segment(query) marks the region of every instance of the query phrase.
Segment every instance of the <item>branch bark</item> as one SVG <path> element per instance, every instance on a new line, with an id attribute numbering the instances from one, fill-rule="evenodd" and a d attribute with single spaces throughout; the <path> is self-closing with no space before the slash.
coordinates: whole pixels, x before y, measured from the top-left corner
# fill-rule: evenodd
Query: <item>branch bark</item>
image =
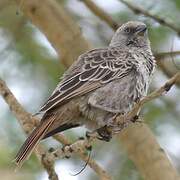
<path id="1" fill-rule="evenodd" d="M 135 125 L 132 125 L 122 131 L 118 139 L 128 153 L 128 156 L 134 163 L 144 179 L 147 180 L 179 180 L 179 177 L 175 169 L 168 158 L 164 151 L 159 145 L 156 139 L 151 131 L 146 124 L 140 124 L 136 123 Z"/>
<path id="2" fill-rule="evenodd" d="M 55 159 L 63 158 L 69 156 L 73 153 L 77 153 L 81 158 L 89 164 L 91 168 L 95 170 L 95 171 L 99 176 L 101 180 L 110 180 L 110 178 L 107 174 L 95 161 L 90 158 L 84 153 L 91 145 L 96 136 L 92 138 L 83 140 L 79 140 L 72 144 L 67 138 L 62 135 L 56 135 L 55 138 L 60 142 L 67 145 L 62 150 L 61 148 L 49 153 L 45 151 L 43 147 L 39 145 L 37 149 L 37 153 L 41 156 L 42 163 L 49 175 L 49 179 L 54 180 L 58 180 L 58 177 L 55 172 L 53 167 Z M 149 158 L 147 153 L 150 145 L 156 145 L 156 148 L 151 147 L 151 158 L 153 157 L 152 154 L 157 158 L 156 165 L 154 171 L 156 171 L 160 168 L 162 168 L 162 161 L 164 161 L 163 166 L 167 169 L 168 173 L 164 176 L 168 179 L 171 178 L 175 179 L 176 178 L 175 174 L 169 173 L 174 170 L 169 161 L 165 160 L 166 158 L 165 154 L 163 153 L 162 149 L 158 150 L 157 154 L 157 148 L 159 148 L 158 143 L 154 144 L 155 139 L 152 134 L 150 134 L 146 137 L 142 136 L 142 141 L 139 140 L 138 147 L 134 148 L 133 145 L 137 147 L 137 143 L 132 143 L 136 140 L 131 141 L 134 136 L 130 136 L 130 138 L 128 138 L 129 142 L 122 139 L 125 137 L 130 134 L 122 133 L 119 137 L 124 141 L 122 141 L 128 152 L 130 151 L 130 158 L 132 158 L 143 175 L 145 177 L 149 177 L 149 170 L 153 171 L 151 166 L 145 166 L 150 168 L 146 171 L 142 168 L 147 162 L 140 158 L 142 156 L 141 152 L 143 147 L 143 153 Z M 14 114 L 18 118 L 22 125 L 22 126 L 27 132 L 32 129 L 34 122 L 37 124 L 38 120 L 31 117 L 30 114 L 26 112 L 16 99 L 2 80 L 0 80 L 0 93 L 8 104 L 11 110 Z M 144 104 L 160 96 L 165 92 L 169 91 L 172 86 L 180 77 L 180 73 L 178 73 L 174 76 L 160 88 L 152 93 L 148 96 L 143 99 L 134 107 L 132 111 L 122 118 L 127 120 L 128 120 L 133 118 Z M 154 176 L 150 176 L 156 179 L 161 179 L 164 174 L 160 175 L 159 173 L 155 173 Z M 148 138 L 145 142 L 149 142 L 145 147 L 144 143 L 144 139 Z M 139 150 L 132 153 L 131 151 L 137 149 Z M 151 133 L 152 132 L 147 130 L 147 132 Z M 116 118 L 119 119 L 123 117 L 121 117 Z M 148 129 L 146 126 L 144 128 Z M 140 129 L 143 127 L 139 127 Z M 174 175 L 174 177 L 170 176 Z M 149 139 L 152 141 L 147 140 Z M 133 129 L 130 130 L 133 131 Z M 123 131 L 126 132 L 126 130 Z"/>
<path id="3" fill-rule="evenodd" d="M 91 1 L 93 0 L 79 0 L 81 1 L 96 15 L 101 19 L 107 23 L 113 30 L 116 30 L 118 23 L 116 22 L 104 11 L 93 2 Z M 170 52 L 154 53 L 154 54 L 156 58 L 158 67 L 161 69 L 168 78 L 172 77 L 175 73 L 173 72 L 168 68 L 165 65 L 162 61 L 163 58 L 169 56 L 175 56 L 180 54 L 180 51 L 172 51 L 174 52 Z M 130 4 L 130 6 L 131 7 L 127 6 L 132 9 L 132 6 L 134 11 L 138 9 L 138 13 L 140 10 L 142 13 L 145 12 L 147 13 L 143 14 L 149 16 L 149 12 L 147 12 L 143 9 L 139 9 L 138 7 L 134 7 L 134 6 Z M 177 80 L 177 85 L 180 86 L 180 79 L 178 82 Z M 122 0 L 123 3 L 129 4 L 128 2 Z M 161 21 L 165 21 L 163 20 L 161 19 Z"/>
<path id="4" fill-rule="evenodd" d="M 24 0 L 20 7 L 23 12 L 32 22 L 35 25 L 42 31 L 60 56 L 61 58 L 61 62 L 67 67 L 72 64 L 72 62 L 76 60 L 78 56 L 90 48 L 89 44 L 83 37 L 80 29 L 70 16 L 67 15 L 63 7 L 58 4 L 55 0 L 43 0 L 29 0 L 31 1 Z M 21 0 L 14 0 L 18 3 L 17 4 L 18 6 L 21 2 Z M 78 46 L 77 44 L 78 41 Z"/>
<path id="5" fill-rule="evenodd" d="M 168 159 L 167 156 L 164 151 L 159 145 L 157 141 L 150 130 L 146 125 L 141 123 L 141 124 L 136 123 L 136 125 L 135 126 L 131 126 L 126 129 L 119 134 L 120 141 L 123 145 L 127 151 L 130 159 L 134 162 L 136 166 L 139 170 L 144 178 L 144 179 L 149 180 L 178 180 L 179 178 L 178 174 L 177 174 L 175 169 L 171 163 Z M 127 114 L 127 119 L 131 118 L 136 115 L 140 108 L 146 103 L 158 97 L 163 95 L 163 93 L 169 91 L 173 84 L 175 84 L 180 78 L 180 73 L 177 73 L 160 88 L 144 98 L 138 103 L 136 104 L 131 112 Z M 146 129 L 146 133 L 144 135 L 144 133 Z"/>
<path id="6" fill-rule="evenodd" d="M 78 1 L 82 1 L 92 12 L 102 20 L 106 22 L 112 29 L 117 30 L 117 29 L 120 25 L 111 18 L 112 17 L 108 15 L 105 11 L 100 8 L 91 0 L 80 0 Z"/>
<path id="7" fill-rule="evenodd" d="M 39 121 L 37 118 L 32 117 L 32 115 L 24 110 L 24 109 L 14 96 L 4 81 L 0 79 L 0 93 L 6 102 L 8 104 L 11 111 L 15 116 L 21 125 L 23 130 L 28 134 L 31 132 L 34 127 L 38 125 Z M 56 155 L 53 156 L 56 158 L 52 158 L 52 156 L 49 156 L 49 152 L 45 150 L 45 149 L 42 145 L 38 145 L 38 146 L 35 151 L 37 156 L 41 161 L 43 166 L 46 170 L 48 172 L 49 178 L 51 180 L 58 180 L 58 177 L 54 169 L 54 163 L 58 156 L 59 157 L 65 157 L 69 153 L 67 150 L 62 153 L 62 149 L 60 149 L 56 151 Z M 80 143 L 83 141 L 79 141 L 73 144 L 64 136 L 59 134 L 60 135 L 55 135 L 55 139 L 61 143 L 61 144 L 68 145 L 73 151 L 73 152 L 78 154 L 81 158 L 83 160 L 87 163 L 88 157 L 85 152 L 86 148 L 88 148 L 89 144 L 89 142 L 85 142 L 84 144 Z M 111 180 L 110 176 L 108 175 L 106 171 L 101 168 L 93 159 L 89 158 L 88 165 L 97 173 L 101 180 Z"/>
<path id="8" fill-rule="evenodd" d="M 24 130 L 26 134 L 29 134 L 32 130 L 33 129 L 35 124 L 37 124 L 37 119 L 33 118 L 32 118 L 31 114 L 25 111 L 21 105 L 14 96 L 6 85 L 5 82 L 0 79 L 0 93 L 6 102 L 8 104 L 10 109 L 17 119 L 21 125 L 22 129 Z M 36 147 L 36 154 L 39 160 L 41 160 L 43 167 L 47 170 L 49 177 L 50 180 L 58 180 L 58 177 L 54 169 L 54 160 L 50 161 L 49 161 L 48 165 L 42 158 L 45 153 L 46 155 L 46 151 L 45 148 L 41 145 L 39 145 L 37 149 Z"/>
<path id="9" fill-rule="evenodd" d="M 167 67 L 167 65 L 166 65 L 164 60 L 160 58 L 156 61 L 156 62 L 158 66 L 167 77 L 172 77 L 174 74 L 175 73 L 173 69 L 172 71 L 172 67 Z M 179 78 L 176 82 L 176 86 L 177 84 L 179 88 L 180 86 L 180 80 Z M 177 71 L 178 73 L 178 70 Z"/>
<path id="10" fill-rule="evenodd" d="M 57 140 L 57 141 L 65 145 L 67 145 L 67 149 L 67 154 L 71 154 L 70 155 L 75 152 L 84 162 L 88 162 L 88 165 L 96 172 L 100 179 L 101 180 L 111 180 L 111 178 L 107 173 L 107 172 L 100 167 L 96 162 L 96 161 L 86 155 L 84 150 L 85 150 L 92 145 L 90 144 L 92 143 L 94 139 L 91 139 L 87 141 L 80 140 L 80 144 L 79 141 L 75 142 L 74 144 L 70 141 L 62 134 L 58 134 L 53 137 Z M 60 157 L 61 156 L 61 149 L 55 151 L 55 155 L 54 153 L 55 159 L 58 157 L 58 153 Z M 65 156 L 66 153 L 66 151 L 62 152 L 65 153 L 63 156 Z M 57 157 L 56 158 L 56 154 L 55 156 L 56 152 L 57 153 Z M 59 150 L 60 152 L 58 152 Z M 71 151 L 68 151 L 69 150 Z"/>
<path id="11" fill-rule="evenodd" d="M 71 53 L 71 57 L 76 57 L 85 51 L 89 49 L 88 43 L 82 38 L 78 30 L 73 26 L 78 27 L 73 23 L 68 23 L 68 26 L 66 21 L 68 21 L 66 13 L 62 10 L 63 14 L 58 10 L 54 1 L 43 0 L 43 3 L 40 3 L 40 0 L 37 1 L 34 0 L 30 1 L 24 1 L 23 10 L 24 14 L 31 19 L 34 24 L 41 29 L 48 38 L 58 52 L 60 52 L 66 55 Z M 170 180 L 170 179 L 175 180 L 179 179 L 177 173 L 169 161 L 166 155 L 162 155 L 162 151 L 160 151 L 160 147 L 153 135 L 150 129 L 145 125 L 134 126 L 127 128 L 120 136 L 121 142 L 127 150 L 129 156 L 134 162 L 144 177 L 148 180 L 164 180 L 164 178 Z M 71 38 L 64 39 L 59 38 L 59 31 L 63 33 L 66 37 L 70 36 Z M 157 161 L 160 168 L 161 166 L 161 171 L 157 172 L 156 168 L 156 163 Z M 146 166 L 148 163 L 148 167 L 153 167 L 150 169 L 148 168 L 149 172 L 147 171 Z M 64 64 L 69 65 L 71 61 Z M 57 12 L 53 14 L 51 11 Z M 168 168 L 166 168 L 166 164 L 168 164 Z M 71 34 L 74 34 L 73 39 Z M 65 43 L 67 46 L 61 44 Z M 78 36 L 79 39 L 74 37 Z M 55 36 L 51 34 L 57 34 Z M 145 164 L 141 162 L 147 162 Z M 49 13 L 47 16 L 47 11 Z M 62 26 L 63 30 L 61 31 Z M 145 151 L 141 151 L 144 149 Z M 158 175 L 154 174 L 158 173 Z M 76 58 L 69 58 L 72 59 Z M 157 158 L 162 157 L 159 159 Z M 62 9 L 62 7 L 59 8 Z M 71 31 L 68 30 L 71 29 Z"/>
<path id="12" fill-rule="evenodd" d="M 142 14 L 146 16 L 147 17 L 149 17 L 159 23 L 163 25 L 168 27 L 173 30 L 178 34 L 179 37 L 180 35 L 180 27 L 177 27 L 175 24 L 174 22 L 174 24 L 170 22 L 169 22 L 163 18 L 160 17 L 149 12 L 142 8 L 132 4 L 129 2 L 125 0 L 118 0 L 120 1 L 124 4 L 136 14 Z"/>
<path id="13" fill-rule="evenodd" d="M 174 168 L 170 162 L 167 158 L 165 153 L 163 149 L 159 145 L 152 133 L 146 125 L 141 123 L 136 122 L 134 126 L 129 127 L 120 133 L 119 137 L 122 143 L 126 149 L 131 158 L 135 163 L 142 175 L 145 179 L 156 180 L 161 180 L 163 177 L 163 180 L 175 180 L 179 178 Z M 116 119 L 117 122 L 126 122 L 132 120 L 137 114 L 144 104 L 157 98 L 161 96 L 166 92 L 168 92 L 180 77 L 180 73 L 177 73 L 170 79 L 161 87 L 142 99 L 134 107 L 131 112 L 126 115 L 122 116 L 118 116 Z M 62 157 L 69 155 L 73 152 L 80 151 L 84 152 L 84 148 L 90 147 L 93 141 L 96 136 L 94 136 L 93 138 L 80 140 L 66 147 L 64 150 L 60 149 L 52 153 L 52 160 L 57 158 Z M 144 135 L 142 129 L 146 129 L 147 133 Z M 134 133 L 129 134 L 128 128 Z M 139 135 L 138 130 L 141 134 L 140 138 Z M 159 171 L 163 168 L 165 171 Z M 141 158 L 145 156 L 147 158 Z M 153 170 L 153 176 L 151 174 Z M 138 144 L 137 142 L 138 139 Z M 148 164 L 147 162 L 148 159 Z M 152 166 L 153 163 L 153 168 Z"/>
<path id="14" fill-rule="evenodd" d="M 160 58 L 161 59 L 165 57 L 177 56 L 180 55 L 180 51 L 172 51 L 170 52 L 160 52 L 154 53 L 155 56 L 158 60 Z"/>

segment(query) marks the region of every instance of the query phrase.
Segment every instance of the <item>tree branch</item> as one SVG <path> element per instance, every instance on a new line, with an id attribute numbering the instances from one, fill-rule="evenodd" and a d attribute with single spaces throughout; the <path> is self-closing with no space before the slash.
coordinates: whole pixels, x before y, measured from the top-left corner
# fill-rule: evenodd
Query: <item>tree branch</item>
<path id="1" fill-rule="evenodd" d="M 9 106 L 10 109 L 17 119 L 21 125 L 21 126 L 26 133 L 27 134 L 29 134 L 32 130 L 33 129 L 35 124 L 37 124 L 37 119 L 33 118 L 32 118 L 31 114 L 30 114 L 24 110 L 20 103 L 17 100 L 9 89 L 6 85 L 4 81 L 0 79 L 0 93 L 6 102 Z M 49 175 L 49 179 L 54 180 L 58 180 L 58 177 L 52 165 L 51 168 L 47 165 L 45 161 L 41 161 L 42 163 L 42 164 L 47 171 Z M 41 144 L 36 150 L 36 154 L 39 159 L 41 159 L 43 154 L 47 153 L 46 152 L 43 146 Z M 50 161 L 50 164 L 54 164 L 54 161 Z"/>
<path id="2" fill-rule="evenodd" d="M 25 132 L 28 134 L 31 132 L 35 125 L 36 125 L 36 127 L 39 122 L 39 120 L 35 118 L 32 117 L 30 113 L 26 112 L 24 109 L 14 96 L 7 86 L 4 81 L 0 79 L 0 93 L 6 102 L 9 106 L 10 109 L 20 123 Z M 49 179 L 54 180 L 58 180 L 58 177 L 54 169 L 54 162 L 57 158 L 57 157 L 53 159 L 49 156 L 49 154 L 44 148 L 42 145 L 38 145 L 37 149 L 36 147 L 36 152 L 37 156 L 41 161 L 44 168 L 45 168 L 49 175 Z M 81 141 L 78 141 L 68 147 L 74 150 L 72 151 L 76 153 L 81 157 L 82 161 L 83 159 L 86 163 L 88 159 L 88 156 L 84 153 L 87 151 L 85 147 L 88 147 L 89 142 L 84 142 L 83 146 L 81 145 Z M 90 158 L 88 162 L 89 166 L 96 172 L 101 179 L 102 180 L 111 180 L 110 176 L 106 173 L 106 171 L 101 168 L 94 160 Z M 68 145 L 71 143 L 65 136 L 61 135 L 55 135 L 55 139 L 62 143 L 63 144 Z M 66 150 L 61 156 L 61 158 L 68 156 L 68 151 Z M 61 150 L 61 149 L 56 151 L 57 154 L 60 154 Z"/>
<path id="3" fill-rule="evenodd" d="M 180 51 L 173 51 L 171 52 L 164 52 L 154 53 L 154 57 L 155 55 L 156 62 L 158 66 L 165 75 L 169 78 L 173 76 L 175 72 L 174 71 L 173 69 L 172 71 L 172 67 L 166 66 L 164 59 L 164 58 L 169 57 L 171 57 L 173 63 L 173 57 L 176 56 L 180 55 Z M 176 81 L 176 86 L 177 84 L 180 88 L 180 79 Z"/>
<path id="4" fill-rule="evenodd" d="M 136 123 L 136 126 L 130 126 L 119 134 L 120 139 L 120 143 L 122 143 L 128 153 L 130 158 L 132 159 L 136 166 L 139 170 L 144 178 L 144 179 L 149 180 L 170 180 L 170 179 L 174 180 L 178 180 L 179 176 L 169 160 L 166 155 L 164 151 L 158 144 L 158 143 L 152 133 L 146 125 L 141 123 Z M 134 106 L 133 110 L 124 117 L 128 119 L 135 117 L 134 116 L 137 114 L 144 104 L 152 100 L 161 96 L 166 92 L 169 91 L 173 84 L 174 85 L 180 78 L 180 73 L 177 73 L 160 88 L 144 98 L 138 103 Z"/>
<path id="5" fill-rule="evenodd" d="M 117 139 L 127 152 L 128 156 L 133 162 L 135 165 L 137 169 L 145 180 L 179 180 L 179 176 L 176 171 L 171 162 L 167 157 L 167 155 L 164 151 L 159 145 L 155 137 L 152 132 L 146 124 L 142 123 L 135 123 L 135 124 L 128 127 L 122 131 L 119 135 Z"/>
<path id="6" fill-rule="evenodd" d="M 131 152 L 128 153 L 132 156 L 130 156 L 138 166 L 137 166 L 145 179 L 156 180 L 170 180 L 168 179 L 178 180 L 179 178 L 175 170 L 168 159 L 167 159 L 166 155 L 163 150 L 159 146 L 156 140 L 150 130 L 143 124 L 137 124 L 136 122 L 136 125 L 143 134 L 142 127 L 142 126 L 145 128 L 148 133 L 147 136 L 141 136 L 141 138 L 140 139 L 135 136 L 138 139 L 138 143 L 139 144 L 134 144 L 134 141 L 137 142 L 137 140 L 135 139 L 134 139 L 134 135 L 128 133 L 127 130 L 121 131 L 123 132 L 119 136 L 128 152 L 129 151 L 139 149 L 133 153 L 139 154 L 137 156 Z M 129 121 L 129 122 L 133 123 L 132 120 L 138 113 L 143 106 L 145 104 L 161 96 L 166 92 L 168 92 L 178 79 L 180 79 L 180 73 L 177 73 L 170 79 L 161 87 L 153 92 L 149 95 L 145 97 L 137 103 L 134 107 L 131 112 L 130 112 L 126 115 L 122 116 L 118 116 L 115 121 L 116 125 L 117 124 L 121 123 L 122 126 Z M 65 146 L 65 148 L 56 150 L 56 151 L 51 152 L 50 157 L 54 160 L 58 158 L 69 157 L 70 157 L 73 152 L 77 153 L 78 152 L 83 152 L 90 147 L 93 141 L 96 137 L 96 133 L 94 136 L 89 139 L 82 139 L 77 141 L 72 144 Z M 146 159 L 150 160 L 148 161 L 157 160 L 153 163 L 155 164 L 155 168 L 150 166 L 151 167 L 148 166 L 148 171 L 143 169 L 142 165 L 148 164 L 146 160 L 143 160 L 141 152 L 142 153 L 143 152 L 144 156 L 148 156 Z M 156 173 L 152 175 L 154 176 L 149 176 L 149 172 L 150 170 L 149 168 L 154 168 L 153 172 L 157 172 L 163 167 L 165 171 L 167 169 L 166 173 Z M 146 148 L 149 148 L 150 146 L 151 151 L 150 156 L 146 153 L 149 152 Z M 147 140 L 147 146 L 144 146 L 145 140 Z M 130 135 L 129 141 L 127 141 L 126 139 L 128 135 L 129 137 Z M 142 147 L 146 149 L 146 151 L 142 151 L 141 146 Z M 129 129 L 132 129 L 131 130 L 135 128 L 130 126 Z M 133 137 L 133 141 L 130 141 Z M 133 144 L 135 148 L 132 148 Z M 136 135 L 140 133 L 135 133 Z M 139 157 L 141 154 L 141 158 Z"/>
<path id="7" fill-rule="evenodd" d="M 158 52 L 156 53 L 155 51 L 154 56 L 157 58 L 155 59 L 160 59 L 170 56 L 176 56 L 180 55 L 180 51 L 173 51 L 169 52 Z"/>
<path id="8" fill-rule="evenodd" d="M 43 0 L 43 4 L 41 0 L 32 0 L 28 1 L 24 0 L 20 8 L 23 12 L 33 23 L 35 25 L 43 32 L 49 41 L 55 49 L 60 57 L 61 57 L 61 62 L 67 67 L 70 65 L 78 58 L 79 54 L 81 54 L 85 52 L 88 48 L 90 48 L 89 44 L 84 38 L 81 33 L 80 29 L 70 16 L 67 15 L 63 7 L 59 5 L 59 3 L 54 0 Z M 21 3 L 21 0 L 14 0 L 18 3 L 17 4 Z M 77 47 L 77 43 L 78 41 L 78 45 Z"/>
<path id="9" fill-rule="evenodd" d="M 174 73 L 174 69 L 173 71 L 169 66 L 168 68 L 165 64 L 165 61 L 163 59 L 159 58 L 156 62 L 158 66 L 165 75 L 169 78 L 173 76 L 175 72 Z M 180 86 L 180 80 L 179 78 L 176 82 L 176 86 L 177 84 L 179 88 Z"/>
<path id="10" fill-rule="evenodd" d="M 165 155 L 162 156 L 160 152 L 158 151 L 161 149 L 156 140 L 151 132 L 151 130 L 144 124 L 140 126 L 132 126 L 127 128 L 123 131 L 122 132 L 120 136 L 121 142 L 127 150 L 129 156 L 133 161 L 144 177 L 148 180 L 161 180 L 178 179 L 177 174 L 175 170 Z M 54 30 L 56 34 L 57 27 L 62 26 L 67 23 L 63 21 L 58 25 L 60 26 L 56 26 L 56 24 L 52 23 L 49 24 L 49 21 L 53 21 L 53 18 L 47 20 L 46 16 L 48 16 L 45 11 L 39 11 L 39 16 L 43 16 L 45 17 L 41 19 L 47 21 L 47 26 L 43 26 L 44 22 L 41 22 L 41 21 L 37 15 L 33 13 L 28 13 L 29 9 L 33 10 L 32 5 L 28 8 L 30 2 L 24 1 L 24 5 L 27 8 L 23 8 L 24 13 L 32 20 L 32 22 L 44 32 L 45 32 L 46 36 L 49 37 L 48 33 L 53 34 Z M 83 41 L 77 41 L 77 39 L 73 39 L 71 38 L 68 42 L 69 44 L 73 44 L 73 48 L 75 49 L 79 49 L 80 43 L 78 43 Z M 65 35 L 67 35 L 71 36 L 71 31 L 70 33 L 69 29 L 73 29 L 73 25 L 69 27 L 65 25 L 64 30 Z M 79 54 L 73 52 L 75 51 L 67 47 L 67 53 L 69 54 L 73 53 L 73 54 L 80 55 L 82 52 L 79 51 Z M 51 42 L 52 44 L 57 43 L 61 44 L 62 43 L 61 39 L 57 39 L 54 43 L 54 39 L 48 38 Z M 161 168 L 158 173 L 155 167 L 158 161 L 158 163 Z M 86 46 L 82 47 L 81 45 L 82 51 L 85 51 L 90 49 Z M 166 174 L 167 170 L 169 172 L 167 173 L 172 174 L 171 178 L 168 174 L 167 178 L 163 179 Z M 46 4 L 46 0 L 40 4 L 42 5 Z M 31 3 L 35 3 L 36 4 L 35 0 L 32 0 Z M 51 28 L 51 31 L 47 31 L 48 28 Z M 61 48 L 60 46 L 62 45 L 59 45 L 59 52 L 58 50 L 59 53 Z M 52 2 L 54 0 L 52 0 L 48 2 Z M 60 51 L 64 53 L 66 51 Z M 146 168 L 146 165 L 148 165 L 148 168 Z M 66 16 L 68 15 L 64 14 L 62 14 Z M 161 173 L 163 171 L 164 175 Z M 63 45 L 62 48 L 64 48 Z M 165 165 L 168 164 L 168 166 Z M 60 19 L 62 18 L 61 16 Z"/>
<path id="11" fill-rule="evenodd" d="M 120 25 L 115 21 L 110 17 L 112 16 L 110 16 L 103 10 L 99 7 L 91 0 L 80 0 L 78 1 L 82 1 L 92 12 L 102 20 L 106 22 L 113 30 L 117 30 L 117 29 Z"/>
<path id="12" fill-rule="evenodd" d="M 95 138 L 86 139 L 77 141 L 73 143 L 68 140 L 63 134 L 58 134 L 53 137 L 57 140 L 57 141 L 65 145 L 66 148 L 64 149 L 67 150 L 62 153 L 65 153 L 61 155 L 61 149 L 53 152 L 55 152 L 54 157 L 54 159 L 57 159 L 58 157 L 58 154 L 57 157 L 56 155 L 56 151 L 59 155 L 64 157 L 69 156 L 73 153 L 76 153 L 83 161 L 88 162 L 88 164 L 98 175 L 101 180 L 110 180 L 111 178 L 107 173 L 107 172 L 100 167 L 93 159 L 88 157 L 85 152 L 86 152 L 88 148 L 90 148 L 91 145 Z"/>
<path id="13" fill-rule="evenodd" d="M 178 36 L 180 36 L 180 28 L 174 25 L 173 23 L 169 22 L 162 18 L 147 11 L 142 8 L 139 7 L 128 2 L 124 0 L 118 0 L 120 1 L 124 4 L 136 14 L 142 14 L 146 16 L 147 17 L 149 17 L 154 20 L 163 25 L 168 27 L 176 32 L 177 32 Z"/>
<path id="14" fill-rule="evenodd" d="M 132 111 L 127 114 L 125 118 L 128 119 L 132 119 L 137 113 L 138 115 L 138 113 L 144 104 L 159 97 L 160 96 L 164 95 L 163 94 L 163 93 L 168 92 L 173 85 L 178 81 L 179 81 L 180 77 L 180 73 L 176 73 L 173 77 L 166 82 L 162 87 L 157 90 L 156 90 L 149 95 L 145 97 L 141 100 L 133 107 Z"/>
<path id="15" fill-rule="evenodd" d="M 101 19 L 107 23 L 113 30 L 116 30 L 118 26 L 118 23 L 113 20 L 107 13 L 100 8 L 93 2 L 91 1 L 93 0 L 78 0 L 81 1 L 96 15 Z M 175 74 L 169 70 L 163 63 L 164 62 L 160 62 L 162 58 L 169 56 L 173 56 L 180 55 L 180 51 L 174 51 L 172 52 L 163 52 L 157 53 L 159 52 L 154 53 L 155 56 L 157 61 L 158 66 L 165 74 L 169 79 L 171 77 Z M 180 79 L 178 82 L 177 80 L 177 85 L 180 86 Z"/>

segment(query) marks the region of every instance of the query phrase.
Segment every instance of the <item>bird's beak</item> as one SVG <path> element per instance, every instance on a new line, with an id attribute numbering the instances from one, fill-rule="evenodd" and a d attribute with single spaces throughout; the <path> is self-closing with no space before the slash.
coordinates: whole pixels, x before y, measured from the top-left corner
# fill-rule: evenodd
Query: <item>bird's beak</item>
<path id="1" fill-rule="evenodd" d="M 139 36 L 144 36 L 146 34 L 147 30 L 147 29 L 146 25 L 141 25 L 137 27 L 136 30 L 136 34 L 141 35 Z"/>

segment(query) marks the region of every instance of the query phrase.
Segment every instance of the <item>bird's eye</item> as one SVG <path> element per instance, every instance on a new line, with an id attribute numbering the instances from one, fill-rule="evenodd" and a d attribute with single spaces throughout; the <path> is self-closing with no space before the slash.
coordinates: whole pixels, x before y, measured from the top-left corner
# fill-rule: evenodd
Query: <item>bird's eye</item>
<path id="1" fill-rule="evenodd" d="M 125 34 L 126 33 L 130 33 L 131 32 L 131 28 L 128 27 L 124 29 Z"/>

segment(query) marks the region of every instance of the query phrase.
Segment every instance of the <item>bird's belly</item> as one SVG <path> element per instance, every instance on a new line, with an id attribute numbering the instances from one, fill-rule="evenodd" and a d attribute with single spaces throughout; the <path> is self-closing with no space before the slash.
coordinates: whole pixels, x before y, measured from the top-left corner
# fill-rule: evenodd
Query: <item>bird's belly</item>
<path id="1" fill-rule="evenodd" d="M 138 100 L 143 96 L 145 95 L 145 90 L 144 83 L 140 80 L 144 78 L 140 78 L 134 74 L 125 77 L 124 78 L 113 81 L 103 87 L 98 89 L 93 93 L 89 96 L 88 103 L 92 106 L 103 110 L 106 111 L 114 113 L 126 113 L 130 111 L 134 103 Z"/>
<path id="2" fill-rule="evenodd" d="M 82 104 L 80 108 L 81 111 L 90 121 L 86 123 L 88 126 L 92 126 L 101 127 L 112 123 L 112 119 L 116 113 L 126 113 L 130 111 L 136 101 L 146 94 L 145 89 L 145 87 L 140 87 L 144 84 L 142 83 L 140 78 L 133 73 L 123 78 L 113 81 L 89 94 L 85 97 L 83 98 L 87 98 L 87 99 L 86 103 Z"/>

